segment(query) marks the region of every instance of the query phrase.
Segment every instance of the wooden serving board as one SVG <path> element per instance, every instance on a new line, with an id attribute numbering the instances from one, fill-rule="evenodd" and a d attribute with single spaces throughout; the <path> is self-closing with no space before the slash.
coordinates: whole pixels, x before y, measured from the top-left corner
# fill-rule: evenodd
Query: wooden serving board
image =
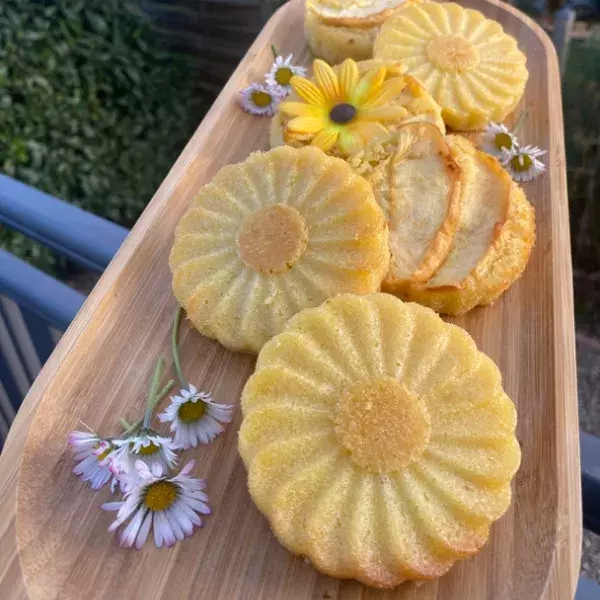
<path id="1" fill-rule="evenodd" d="M 206 479 L 214 512 L 203 529 L 170 550 L 158 550 L 149 542 L 141 552 L 118 549 L 115 537 L 106 531 L 114 516 L 99 510 L 109 490 L 94 493 L 71 474 L 72 458 L 66 446 L 66 435 L 82 421 L 103 434 L 117 434 L 117 417 L 135 418 L 142 410 L 147 387 L 157 356 L 168 353 L 171 319 L 175 305 L 167 261 L 175 226 L 197 189 L 223 165 L 243 160 L 253 150 L 267 148 L 269 120 L 245 115 L 236 104 L 236 92 L 251 81 L 260 80 L 272 61 L 270 46 L 310 63 L 303 35 L 303 5 L 293 0 L 271 19 L 230 80 L 35 383 L 6 448 L 12 462 L 3 461 L 0 479 L 11 483 L 26 427 L 36 406 L 23 451 L 17 501 L 17 541 L 26 588 L 31 598 L 106 598 L 299 599 L 508 600 L 567 599 L 572 597 L 578 573 L 581 536 L 580 490 L 573 311 L 560 82 L 555 52 L 545 34 L 528 18 L 498 0 L 469 0 L 462 3 L 500 21 L 527 54 L 531 75 L 522 106 L 531 110 L 520 136 L 548 150 L 548 173 L 525 188 L 536 209 L 538 242 L 524 276 L 494 305 L 453 321 L 470 331 L 480 348 L 499 364 L 507 391 L 518 407 L 518 435 L 524 458 L 515 482 L 512 508 L 493 528 L 490 541 L 478 555 L 457 565 L 446 577 L 417 586 L 409 583 L 387 593 L 369 589 L 353 581 L 339 581 L 321 575 L 302 559 L 291 555 L 277 543 L 246 492 L 246 474 L 235 448 L 241 413 L 214 444 L 187 453 L 197 459 L 195 473 Z M 236 402 L 254 364 L 253 357 L 229 352 L 185 326 L 183 330 L 182 361 L 191 381 L 212 392 L 219 403 Z M 22 593 L 18 565 L 5 558 L 0 574 L 11 592 Z M 4 486 L 2 516 L 12 518 L 14 492 Z M 3 531 L 2 553 L 10 554 L 13 528 L 10 521 Z"/>

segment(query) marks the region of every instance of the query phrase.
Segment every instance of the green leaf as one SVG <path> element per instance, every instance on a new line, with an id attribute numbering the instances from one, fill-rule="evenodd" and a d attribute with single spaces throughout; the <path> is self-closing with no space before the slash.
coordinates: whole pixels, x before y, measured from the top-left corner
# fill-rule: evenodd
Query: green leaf
<path id="1" fill-rule="evenodd" d="M 106 21 L 100 14 L 89 11 L 86 13 L 86 17 L 90 24 L 93 29 L 99 33 L 104 33 L 108 30 L 108 26 Z"/>
<path id="2" fill-rule="evenodd" d="M 202 114 L 201 106 L 207 107 L 213 99 L 197 92 L 195 68 L 186 56 L 165 53 L 166 41 L 156 30 L 150 31 L 147 18 L 124 8 L 122 0 L 54 0 L 50 3 L 33 0 L 1 0 L 0 5 L 0 168 L 2 172 L 40 189 L 128 227 L 132 226 L 192 134 Z M 0 229 L 0 245 L 50 271 L 58 264 L 54 256 L 28 239 Z"/>

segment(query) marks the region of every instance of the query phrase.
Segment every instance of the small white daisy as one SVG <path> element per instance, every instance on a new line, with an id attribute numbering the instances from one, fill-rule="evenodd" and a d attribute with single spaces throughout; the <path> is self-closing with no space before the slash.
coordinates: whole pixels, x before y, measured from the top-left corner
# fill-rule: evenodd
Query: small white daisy
<path id="1" fill-rule="evenodd" d="M 143 461 L 147 466 L 157 463 L 161 465 L 166 473 L 177 465 L 177 456 L 175 452 L 177 448 L 172 439 L 157 434 L 151 430 L 142 430 L 125 439 L 114 439 L 113 444 L 117 447 L 108 458 L 111 472 L 120 483 L 122 491 L 126 491 L 136 485 L 139 479 L 135 465 L 136 461 Z"/>
<path id="2" fill-rule="evenodd" d="M 202 527 L 202 520 L 198 514 L 210 515 L 204 481 L 187 476 L 194 465 L 194 461 L 188 462 L 178 475 L 171 477 L 166 476 L 160 463 L 155 463 L 149 468 L 143 461 L 136 461 L 135 466 L 140 482 L 127 492 L 123 501 L 102 504 L 102 509 L 108 511 L 118 511 L 116 519 L 108 529 L 112 532 L 129 519 L 131 519 L 120 535 L 120 547 L 134 547 L 139 550 L 145 543 L 152 528 L 155 543 L 158 548 L 164 546 L 169 547 L 193 533 L 194 526 Z"/>
<path id="3" fill-rule="evenodd" d="M 95 490 L 99 489 L 111 479 L 112 475 L 107 458 L 115 450 L 115 446 L 109 441 L 101 438 L 91 432 L 72 431 L 68 437 L 68 443 L 74 454 L 74 458 L 77 463 L 72 472 L 79 477 L 82 482 L 89 482 L 91 488 Z"/>
<path id="4" fill-rule="evenodd" d="M 522 148 L 519 147 L 509 156 L 507 151 L 504 164 L 514 180 L 520 182 L 527 182 L 532 180 L 546 171 L 545 164 L 538 159 L 548 152 L 540 149 L 540 148 L 529 145 Z"/>
<path id="5" fill-rule="evenodd" d="M 276 88 L 256 83 L 254 83 L 240 91 L 241 102 L 242 108 L 247 112 L 254 115 L 263 116 L 273 116 L 280 101 L 283 97 L 282 93 Z"/>
<path id="6" fill-rule="evenodd" d="M 216 438 L 224 429 L 222 423 L 231 423 L 233 406 L 214 403 L 211 395 L 203 392 L 198 392 L 195 386 L 190 384 L 188 389 L 182 388 L 179 395 L 172 396 L 170 405 L 158 417 L 161 422 L 171 422 L 170 430 L 174 432 L 174 441 L 177 447 L 184 449 L 196 447 L 198 443 L 207 444 Z"/>
<path id="7" fill-rule="evenodd" d="M 481 147 L 487 153 L 498 158 L 504 165 L 513 155 L 518 146 L 517 140 L 514 134 L 509 131 L 505 125 L 491 122 L 485 129 L 481 139 Z"/>
<path id="8" fill-rule="evenodd" d="M 300 76 L 306 76 L 307 72 L 306 68 L 291 63 L 293 56 L 294 55 L 290 54 L 285 59 L 281 56 L 276 57 L 269 72 L 264 76 L 269 85 L 279 90 L 286 95 L 290 93 L 291 89 L 290 82 L 291 78 L 295 75 Z"/>

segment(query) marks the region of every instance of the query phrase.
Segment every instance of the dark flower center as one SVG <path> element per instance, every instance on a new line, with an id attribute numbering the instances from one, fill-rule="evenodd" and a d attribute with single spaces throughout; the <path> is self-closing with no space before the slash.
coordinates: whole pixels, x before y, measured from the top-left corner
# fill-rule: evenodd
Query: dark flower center
<path id="1" fill-rule="evenodd" d="M 331 110 L 329 114 L 330 119 L 334 122 L 340 124 L 344 124 L 350 122 L 356 116 L 357 112 L 355 107 L 350 104 L 346 103 L 341 103 L 334 106 Z"/>
<path id="2" fill-rule="evenodd" d="M 149 485 L 146 489 L 144 501 L 147 507 L 153 511 L 163 511 L 169 508 L 174 502 L 176 500 L 178 489 L 175 484 L 164 480 L 159 480 Z"/>
<path id="3" fill-rule="evenodd" d="M 530 156 L 526 154 L 521 155 L 517 155 L 511 159 L 511 165 L 514 170 L 518 172 L 525 172 L 529 170 L 532 166 L 533 162 Z"/>
<path id="4" fill-rule="evenodd" d="M 107 446 L 105 450 L 97 456 L 97 460 L 98 462 L 102 462 L 113 450 L 113 449 L 110 445 L 108 446 Z M 97 450 L 100 446 L 99 443 L 96 447 Z"/>
<path id="5" fill-rule="evenodd" d="M 138 453 L 141 455 L 146 456 L 152 455 L 156 453 L 160 450 L 160 446 L 159 446 L 153 442 L 150 442 L 150 444 L 146 446 L 141 446 Z"/>
<path id="6" fill-rule="evenodd" d="M 291 69 L 287 67 L 280 67 L 277 71 L 275 75 L 275 79 L 279 85 L 285 86 L 289 84 L 290 80 L 293 75 L 293 73 Z"/>
<path id="7" fill-rule="evenodd" d="M 505 149 L 510 150 L 513 144 L 512 139 L 510 135 L 506 133 L 500 133 L 495 135 L 494 142 L 496 146 L 499 150 Z"/>
<path id="8" fill-rule="evenodd" d="M 271 95 L 263 91 L 255 91 L 252 95 L 252 99 L 255 105 L 259 107 L 265 107 L 269 106 L 272 102 Z"/>
<path id="9" fill-rule="evenodd" d="M 178 415 L 181 420 L 185 422 L 191 422 L 198 421 L 204 414 L 205 410 L 205 406 L 203 402 L 199 401 L 195 402 L 189 401 L 180 406 L 178 410 Z"/>

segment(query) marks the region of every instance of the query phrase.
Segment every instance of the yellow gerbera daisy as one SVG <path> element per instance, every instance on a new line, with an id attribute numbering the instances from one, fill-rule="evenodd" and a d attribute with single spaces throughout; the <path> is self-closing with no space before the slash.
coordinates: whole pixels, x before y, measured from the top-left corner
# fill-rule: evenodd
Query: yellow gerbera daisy
<path id="1" fill-rule="evenodd" d="M 386 79 L 387 67 L 380 66 L 369 71 L 360 79 L 357 64 L 351 59 L 346 59 L 341 67 L 339 77 L 327 63 L 318 59 L 313 62 L 314 83 L 306 78 L 298 76 L 291 77 L 290 84 L 302 101 L 291 101 L 280 103 L 279 110 L 291 119 L 286 125 L 286 132 L 290 137 L 305 140 L 327 152 L 335 149 L 341 154 L 346 156 L 356 153 L 367 143 L 375 138 L 387 136 L 388 131 L 383 122 L 400 119 L 406 116 L 407 111 L 403 106 L 392 105 L 391 101 L 401 93 L 407 84 L 402 76 Z"/>

